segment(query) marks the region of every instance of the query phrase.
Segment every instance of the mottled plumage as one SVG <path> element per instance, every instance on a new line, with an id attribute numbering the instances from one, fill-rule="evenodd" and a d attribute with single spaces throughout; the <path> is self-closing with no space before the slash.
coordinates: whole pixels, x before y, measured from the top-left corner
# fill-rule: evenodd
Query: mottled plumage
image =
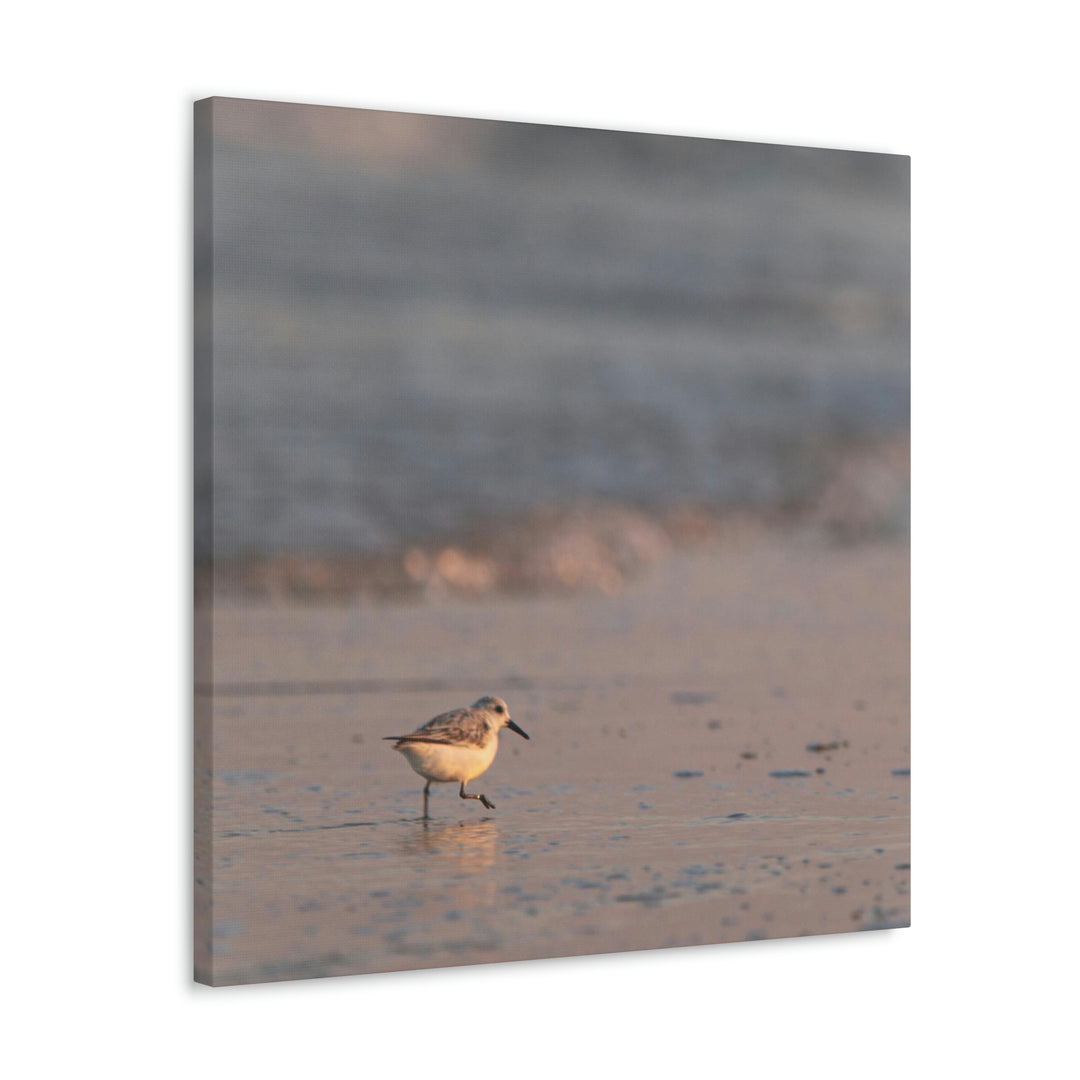
<path id="1" fill-rule="evenodd" d="M 485 744 L 491 732 L 485 717 L 474 708 L 460 708 L 437 716 L 409 735 L 385 737 L 403 742 L 425 742 L 449 745 L 467 744 L 481 746 Z"/>
<path id="2" fill-rule="evenodd" d="M 394 748 L 404 755 L 413 769 L 427 780 L 424 790 L 424 817 L 428 817 L 428 799 L 431 782 L 460 782 L 460 798 L 480 800 L 489 810 L 495 807 L 485 795 L 466 794 L 465 784 L 485 772 L 494 759 L 498 745 L 498 733 L 505 726 L 526 738 L 530 738 L 510 717 L 508 706 L 502 699 L 486 695 L 469 707 L 440 714 L 410 734 L 384 737 L 396 743 Z"/>

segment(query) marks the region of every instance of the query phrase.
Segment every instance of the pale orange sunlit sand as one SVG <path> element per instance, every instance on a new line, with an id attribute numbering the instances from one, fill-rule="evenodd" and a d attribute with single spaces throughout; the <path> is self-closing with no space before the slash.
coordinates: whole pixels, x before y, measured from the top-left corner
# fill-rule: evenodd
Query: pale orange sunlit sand
<path id="1" fill-rule="evenodd" d="M 212 795 L 213 819 L 197 821 L 198 882 L 197 975 L 218 984 L 404 969 L 902 926 L 909 922 L 909 551 L 900 543 L 843 548 L 771 541 L 757 548 L 674 555 L 616 596 L 491 598 L 395 606 L 286 606 L 221 604 L 196 616 L 212 624 L 214 694 L 197 693 L 197 707 L 215 709 L 212 761 L 204 744 L 197 752 L 197 782 Z M 498 809 L 460 801 L 455 786 L 432 785 L 430 822 L 420 821 L 422 780 L 380 739 L 488 692 L 505 698 L 531 742 L 506 734 L 482 785 Z"/>

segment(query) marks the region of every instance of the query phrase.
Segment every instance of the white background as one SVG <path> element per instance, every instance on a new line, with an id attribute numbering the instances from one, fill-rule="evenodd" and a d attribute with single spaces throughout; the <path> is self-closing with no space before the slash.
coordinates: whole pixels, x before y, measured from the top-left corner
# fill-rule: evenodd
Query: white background
<path id="1" fill-rule="evenodd" d="M 3 476 L 5 602 L 4 884 L 5 1056 L 17 1076 L 514 1076 L 1056 1076 L 1072 1070 L 1077 918 L 1075 899 L 1076 667 L 1076 75 L 1067 5 L 800 3 L 409 3 L 57 3 L 5 16 L 5 110 Z M 902 931 L 210 991 L 189 982 L 190 102 L 214 94 L 911 153 L 914 191 L 914 928 Z"/>

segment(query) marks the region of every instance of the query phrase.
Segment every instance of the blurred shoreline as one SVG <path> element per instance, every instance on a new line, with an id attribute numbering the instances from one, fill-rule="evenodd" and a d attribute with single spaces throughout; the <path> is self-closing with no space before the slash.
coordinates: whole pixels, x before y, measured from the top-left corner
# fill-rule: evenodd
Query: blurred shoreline
<path id="1" fill-rule="evenodd" d="M 851 545 L 888 539 L 906 541 L 909 533 L 910 441 L 905 434 L 889 438 L 851 443 L 829 452 L 819 464 L 820 478 L 803 499 L 766 506 L 722 506 L 685 501 L 662 507 L 644 507 L 625 500 L 601 499 L 542 505 L 527 513 L 477 519 L 471 528 L 413 543 L 404 542 L 373 552 L 299 551 L 241 556 L 197 563 L 195 571 L 196 603 L 232 598 L 276 602 L 327 602 L 416 603 L 451 595 L 476 598 L 498 594 L 571 594 L 579 592 L 616 593 L 672 553 L 692 549 L 727 550 L 778 538 L 823 545 Z"/>

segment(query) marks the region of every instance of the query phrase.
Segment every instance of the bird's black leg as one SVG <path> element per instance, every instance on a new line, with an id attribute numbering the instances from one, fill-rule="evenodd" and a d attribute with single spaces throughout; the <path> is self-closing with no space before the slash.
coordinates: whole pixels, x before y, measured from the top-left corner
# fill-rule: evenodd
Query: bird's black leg
<path id="1" fill-rule="evenodd" d="M 428 812 L 428 803 L 431 781 L 428 780 L 423 791 L 423 818 L 427 819 L 429 815 Z"/>
<path id="2" fill-rule="evenodd" d="M 479 800 L 487 809 L 495 809 L 495 804 L 489 801 L 485 795 L 481 794 L 468 794 L 465 790 L 465 783 L 462 782 L 459 793 L 461 799 L 472 799 Z"/>

